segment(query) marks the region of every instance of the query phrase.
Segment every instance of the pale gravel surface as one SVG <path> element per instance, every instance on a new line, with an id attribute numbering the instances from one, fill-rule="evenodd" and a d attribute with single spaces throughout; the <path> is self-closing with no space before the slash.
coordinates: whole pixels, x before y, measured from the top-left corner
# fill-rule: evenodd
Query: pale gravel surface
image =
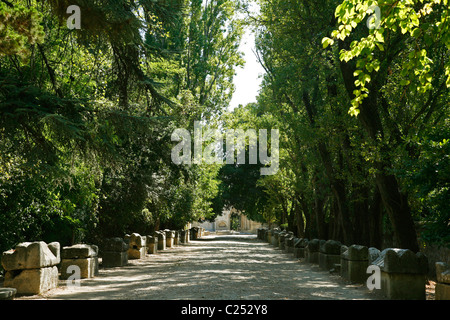
<path id="1" fill-rule="evenodd" d="M 108 300 L 322 300 L 372 300 L 380 298 L 362 285 L 351 285 L 338 276 L 321 270 L 316 266 L 294 258 L 292 253 L 287 253 L 267 243 L 257 239 L 255 235 L 211 235 L 195 241 L 161 251 L 154 255 L 147 255 L 145 259 L 130 260 L 128 266 L 108 269 L 101 268 L 98 277 L 81 281 L 81 286 L 77 288 L 67 288 L 65 281 L 60 281 L 59 287 L 40 296 L 22 297 L 18 299 Z"/>

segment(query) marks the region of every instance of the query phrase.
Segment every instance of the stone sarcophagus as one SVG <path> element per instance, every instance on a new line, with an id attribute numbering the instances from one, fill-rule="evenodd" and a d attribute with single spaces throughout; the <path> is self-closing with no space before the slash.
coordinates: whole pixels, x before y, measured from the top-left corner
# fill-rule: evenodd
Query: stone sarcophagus
<path id="1" fill-rule="evenodd" d="M 146 237 L 141 235 L 137 233 L 134 233 L 130 235 L 126 235 L 125 237 L 129 242 L 128 255 L 128 259 L 141 259 L 145 257 L 147 249 L 146 248 Z"/>
<path id="2" fill-rule="evenodd" d="M 98 275 L 99 270 L 98 253 L 98 248 L 96 245 L 80 244 L 71 246 L 63 247 L 61 251 L 61 263 L 60 267 L 61 279 L 66 280 L 74 274 L 74 267 L 79 268 L 80 274 L 79 273 L 80 279 L 85 279 L 92 278 Z"/>
<path id="3" fill-rule="evenodd" d="M 174 245 L 175 231 L 166 229 L 167 230 L 164 230 L 166 237 L 166 247 L 169 248 L 173 247 Z"/>
<path id="4" fill-rule="evenodd" d="M 273 229 L 272 233 L 271 244 L 274 246 L 278 246 L 279 240 L 279 235 L 281 231 L 277 228 Z"/>
<path id="5" fill-rule="evenodd" d="M 119 267 L 124 266 L 128 264 L 128 252 L 129 244 L 121 238 L 118 237 L 114 238 L 110 238 L 105 240 L 103 244 L 102 254 L 102 267 L 108 268 L 115 267 Z"/>
<path id="6" fill-rule="evenodd" d="M 367 270 L 369 263 L 369 252 L 368 247 L 359 245 L 353 245 L 343 250 L 341 257 L 341 276 L 349 280 L 354 283 L 365 283 L 368 277 Z"/>
<path id="7" fill-rule="evenodd" d="M 31 295 L 40 294 L 57 287 L 58 283 L 59 272 L 57 266 L 60 262 L 60 243 L 54 242 L 47 244 L 41 240 L 36 242 L 26 242 L 18 244 L 15 249 L 3 252 L 2 259 L 2 266 L 6 271 L 3 286 L 16 289 L 18 295 Z"/>
<path id="8" fill-rule="evenodd" d="M 284 230 L 280 232 L 278 236 L 278 248 L 282 250 L 284 250 L 285 240 L 287 234 L 288 233 Z"/>
<path id="9" fill-rule="evenodd" d="M 147 252 L 149 254 L 155 254 L 157 253 L 158 245 L 158 237 L 155 235 L 150 235 L 146 236 L 146 242 Z"/>
<path id="10" fill-rule="evenodd" d="M 305 256 L 306 260 L 308 263 L 317 264 L 319 263 L 319 253 L 321 242 L 324 242 L 324 240 L 315 239 L 311 239 L 313 240 L 309 241 L 307 247 L 306 245 Z"/>
<path id="11" fill-rule="evenodd" d="M 435 292 L 435 300 L 450 300 L 450 266 L 446 263 L 442 262 L 438 262 L 434 265 L 436 266 L 436 270 L 437 280 Z"/>
<path id="12" fill-rule="evenodd" d="M 181 234 L 179 230 L 175 230 L 174 245 L 175 246 L 176 246 L 180 245 L 181 241 L 181 236 L 180 236 Z"/>
<path id="13" fill-rule="evenodd" d="M 304 238 L 299 238 L 301 239 L 297 239 L 294 243 L 294 256 L 297 258 L 305 258 L 305 249 L 309 241 L 308 239 Z"/>
<path id="14" fill-rule="evenodd" d="M 323 270 L 330 270 L 335 268 L 334 264 L 340 264 L 341 244 L 339 241 L 330 240 L 321 243 L 319 249 L 319 267 Z"/>
<path id="15" fill-rule="evenodd" d="M 284 246 L 284 248 L 283 248 L 286 253 L 293 253 L 294 244 L 294 240 L 295 238 L 293 232 L 288 232 L 285 237 Z"/>
<path id="16" fill-rule="evenodd" d="M 154 236 L 157 237 L 158 241 L 158 245 L 157 250 L 166 250 L 166 234 L 165 232 L 160 230 L 161 231 L 156 231 L 154 232 Z"/>
<path id="17" fill-rule="evenodd" d="M 395 300 L 426 300 L 426 276 L 428 268 L 428 262 L 426 256 L 419 252 L 416 254 L 407 249 L 387 248 L 381 252 L 378 258 L 372 263 L 379 267 L 381 272 L 381 291 L 387 298 Z"/>

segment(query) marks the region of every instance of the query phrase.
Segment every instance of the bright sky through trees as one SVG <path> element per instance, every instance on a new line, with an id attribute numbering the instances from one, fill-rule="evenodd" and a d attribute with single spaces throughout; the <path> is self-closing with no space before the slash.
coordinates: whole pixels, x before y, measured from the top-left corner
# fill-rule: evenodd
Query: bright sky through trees
<path id="1" fill-rule="evenodd" d="M 246 62 L 244 68 L 237 68 L 234 82 L 236 86 L 236 90 L 230 103 L 229 109 L 232 110 L 240 104 L 245 105 L 251 102 L 256 102 L 256 96 L 257 96 L 262 78 L 261 76 L 264 72 L 264 70 L 258 62 L 254 52 L 254 36 L 253 31 L 247 30 L 244 38 L 241 44 L 241 51 L 245 54 L 244 59 Z"/>
<path id="2" fill-rule="evenodd" d="M 255 50 L 255 34 L 251 28 L 247 28 L 241 43 L 240 50 L 244 55 L 245 64 L 244 68 L 237 68 L 234 82 L 236 89 L 231 100 L 229 108 L 230 111 L 239 106 L 239 104 L 245 105 L 252 102 L 256 102 L 256 98 L 258 94 L 262 80 L 262 76 L 265 72 L 264 70 L 257 60 L 254 52 Z M 255 14 L 259 13 L 259 8 L 255 3 L 251 3 L 249 7 L 250 14 Z"/>

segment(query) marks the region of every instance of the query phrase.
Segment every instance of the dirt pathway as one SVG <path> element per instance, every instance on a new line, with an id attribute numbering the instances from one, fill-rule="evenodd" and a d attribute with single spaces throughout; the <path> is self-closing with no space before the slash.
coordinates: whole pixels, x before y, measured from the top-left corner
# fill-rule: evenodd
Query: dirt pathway
<path id="1" fill-rule="evenodd" d="M 113 300 L 307 300 L 332 299 L 345 300 L 362 299 L 367 300 L 380 299 L 361 285 L 350 285 L 337 276 L 321 270 L 316 266 L 303 262 L 263 241 L 259 240 L 253 235 L 230 235 L 226 236 L 208 236 L 196 241 L 159 252 L 155 255 L 148 255 L 145 259 L 131 260 L 129 265 L 125 267 L 106 269 L 100 269 L 100 273 L 96 278 L 83 280 L 80 287 L 68 288 L 62 280 L 59 287 L 39 297 L 24 297 L 18 299 Z"/>

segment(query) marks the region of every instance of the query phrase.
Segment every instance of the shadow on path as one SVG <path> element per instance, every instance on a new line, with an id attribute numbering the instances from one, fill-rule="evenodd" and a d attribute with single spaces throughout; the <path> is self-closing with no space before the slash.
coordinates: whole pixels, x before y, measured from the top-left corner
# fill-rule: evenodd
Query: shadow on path
<path id="1" fill-rule="evenodd" d="M 99 276 L 81 281 L 81 287 L 68 287 L 65 281 L 60 281 L 60 286 L 38 298 L 51 299 L 66 299 L 89 300 L 101 299 L 128 300 L 287 300 L 307 300 L 330 299 L 350 300 L 355 299 L 375 299 L 364 286 L 346 284 L 338 277 L 321 270 L 316 266 L 295 259 L 292 254 L 288 254 L 258 239 L 253 235 L 219 235 L 205 237 L 186 244 L 165 250 L 138 260 L 129 260 L 129 266 L 107 269 L 101 267 Z"/>

